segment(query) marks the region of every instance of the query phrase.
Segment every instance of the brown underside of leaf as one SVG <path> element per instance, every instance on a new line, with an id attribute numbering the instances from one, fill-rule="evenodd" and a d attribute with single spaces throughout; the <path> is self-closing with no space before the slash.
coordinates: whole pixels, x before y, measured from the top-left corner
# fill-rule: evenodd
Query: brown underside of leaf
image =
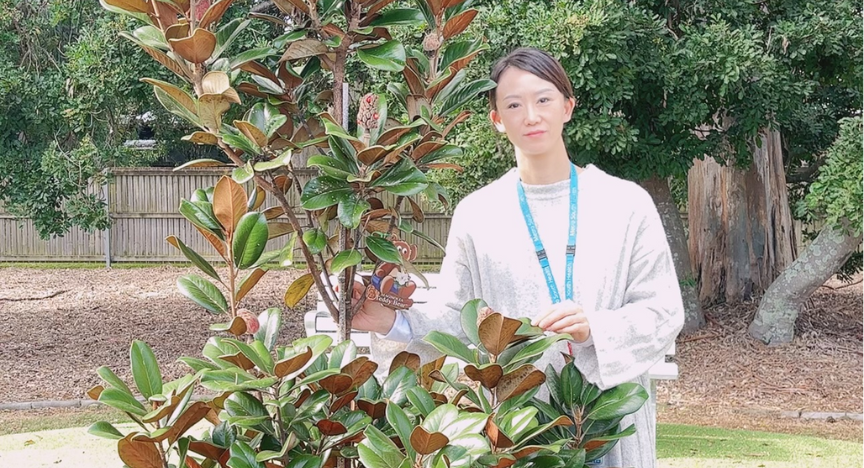
<path id="1" fill-rule="evenodd" d="M 139 438 L 133 438 L 139 433 L 131 433 L 124 438 L 119 440 L 117 449 L 120 459 L 130 468 L 162 468 L 160 452 L 155 443 L 146 441 Z"/>
<path id="2" fill-rule="evenodd" d="M 311 359 L 313 353 L 311 347 L 306 347 L 304 352 L 277 362 L 274 368 L 274 373 L 277 377 L 282 378 L 299 370 Z"/>
<path id="3" fill-rule="evenodd" d="M 449 438 L 442 433 L 438 432 L 430 433 L 421 427 L 415 427 L 410 436 L 410 444 L 420 455 L 427 455 L 441 449 L 449 443 Z"/>

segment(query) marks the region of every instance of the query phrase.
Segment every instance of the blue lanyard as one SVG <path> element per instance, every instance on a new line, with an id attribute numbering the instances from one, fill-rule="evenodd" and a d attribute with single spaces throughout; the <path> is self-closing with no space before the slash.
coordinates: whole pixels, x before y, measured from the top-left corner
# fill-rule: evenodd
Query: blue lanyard
<path id="1" fill-rule="evenodd" d="M 530 211 L 521 179 L 517 184 L 517 190 L 521 209 L 539 261 L 544 274 L 553 304 L 561 301 L 556 282 L 553 276 L 549 261 L 534 220 Z M 570 164 L 570 199 L 569 218 L 568 241 L 566 249 L 565 297 L 568 301 L 573 299 L 573 267 L 574 263 L 577 220 L 578 180 L 575 166 Z"/>

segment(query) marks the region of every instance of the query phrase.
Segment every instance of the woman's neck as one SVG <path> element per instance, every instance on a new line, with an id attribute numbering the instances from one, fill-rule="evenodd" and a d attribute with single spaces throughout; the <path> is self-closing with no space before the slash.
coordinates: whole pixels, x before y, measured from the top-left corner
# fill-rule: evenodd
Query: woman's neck
<path id="1" fill-rule="evenodd" d="M 556 151 L 543 155 L 538 155 L 526 156 L 520 153 L 518 149 L 516 151 L 517 171 L 520 178 L 525 184 L 532 185 L 548 185 L 568 179 L 570 176 L 570 162 L 566 150 L 563 146 L 563 141 L 561 147 Z M 581 168 L 577 168 L 577 172 L 581 172 Z"/>

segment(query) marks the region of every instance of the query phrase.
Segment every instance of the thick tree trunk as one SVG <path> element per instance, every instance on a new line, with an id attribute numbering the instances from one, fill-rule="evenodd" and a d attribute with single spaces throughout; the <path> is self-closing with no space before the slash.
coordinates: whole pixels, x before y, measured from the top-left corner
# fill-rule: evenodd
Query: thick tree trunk
<path id="1" fill-rule="evenodd" d="M 769 345 L 778 345 L 791 342 L 793 338 L 795 321 L 804 303 L 820 285 L 824 284 L 844 263 L 862 242 L 862 235 L 845 235 L 841 230 L 825 227 L 797 260 L 790 265 L 770 286 L 761 300 L 757 313 L 749 327 L 749 332 L 751 336 Z"/>
<path id="2" fill-rule="evenodd" d="M 672 197 L 667 181 L 655 176 L 640 183 L 651 195 L 656 205 L 662 221 L 672 255 L 675 268 L 681 289 L 685 312 L 685 321 L 683 332 L 688 333 L 696 330 L 704 326 L 705 322 L 704 314 L 696 293 L 696 286 L 688 250 L 687 237 L 679 211 Z"/>
<path id="3" fill-rule="evenodd" d="M 786 187 L 779 132 L 764 130 L 761 135 L 761 147 L 754 149 L 752 166 L 747 170 L 722 166 L 710 158 L 695 162 L 688 175 L 689 244 L 691 260 L 698 283 L 699 298 L 704 306 L 723 302 L 736 303 L 762 294 L 779 274 L 794 260 L 796 246 Z"/>

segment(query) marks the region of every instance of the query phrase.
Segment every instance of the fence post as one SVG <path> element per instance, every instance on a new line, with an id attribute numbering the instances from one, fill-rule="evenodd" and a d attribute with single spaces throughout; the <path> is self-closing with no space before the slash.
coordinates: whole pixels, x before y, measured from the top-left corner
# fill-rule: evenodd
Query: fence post
<path id="1" fill-rule="evenodd" d="M 110 236 L 112 220 L 111 217 L 111 207 L 109 195 L 110 172 L 106 168 L 105 177 L 102 186 L 102 196 L 105 201 L 106 217 L 108 221 L 108 226 L 103 233 L 103 247 L 105 258 L 105 262 L 106 268 L 111 268 L 111 247 Z"/>

